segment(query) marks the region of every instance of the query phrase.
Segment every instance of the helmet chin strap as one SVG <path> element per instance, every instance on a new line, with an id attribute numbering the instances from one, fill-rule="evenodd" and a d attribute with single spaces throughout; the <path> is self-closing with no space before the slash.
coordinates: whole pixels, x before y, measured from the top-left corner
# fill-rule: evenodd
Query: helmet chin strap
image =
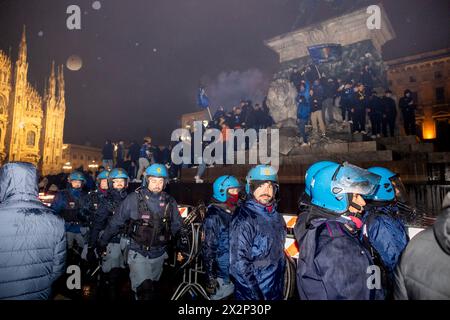
<path id="1" fill-rule="evenodd" d="M 363 207 L 354 202 L 353 201 L 353 194 L 348 194 L 349 207 L 352 207 L 358 210 L 358 211 L 362 211 L 363 209 Z"/>
<path id="2" fill-rule="evenodd" d="M 352 201 L 350 202 L 350 206 L 358 210 L 359 211 L 361 211 L 363 209 L 362 206 L 359 205 Z"/>

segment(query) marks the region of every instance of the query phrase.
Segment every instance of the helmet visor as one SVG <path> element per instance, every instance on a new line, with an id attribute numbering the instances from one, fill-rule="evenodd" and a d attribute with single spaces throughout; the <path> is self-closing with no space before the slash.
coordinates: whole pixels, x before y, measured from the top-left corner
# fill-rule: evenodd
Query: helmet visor
<path id="1" fill-rule="evenodd" d="M 334 194 L 351 194 L 368 195 L 374 192 L 381 178 L 381 177 L 366 170 L 351 164 L 344 163 L 343 165 L 339 166 L 333 176 L 331 187 Z"/>

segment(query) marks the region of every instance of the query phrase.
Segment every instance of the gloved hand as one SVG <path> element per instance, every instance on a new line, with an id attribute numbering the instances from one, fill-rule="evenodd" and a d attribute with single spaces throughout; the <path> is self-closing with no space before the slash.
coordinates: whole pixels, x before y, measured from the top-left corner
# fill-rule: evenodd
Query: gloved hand
<path id="1" fill-rule="evenodd" d="M 211 278 L 207 280 L 206 287 L 205 289 L 207 293 L 211 295 L 215 294 L 216 290 L 218 284 L 216 279 L 215 278 Z"/>

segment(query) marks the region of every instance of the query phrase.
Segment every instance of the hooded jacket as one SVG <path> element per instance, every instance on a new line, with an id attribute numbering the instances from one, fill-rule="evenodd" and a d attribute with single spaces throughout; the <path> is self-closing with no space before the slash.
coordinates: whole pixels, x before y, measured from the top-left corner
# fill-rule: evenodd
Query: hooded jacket
<path id="1" fill-rule="evenodd" d="M 434 225 L 414 237 L 407 246 L 395 271 L 394 298 L 398 300 L 450 300 L 450 203 L 438 217 Z M 446 196 L 450 201 L 450 193 Z"/>
<path id="2" fill-rule="evenodd" d="M 367 283 L 371 274 L 366 272 L 373 263 L 370 254 L 359 241 L 355 225 L 350 221 L 315 206 L 311 206 L 310 212 L 302 214 L 297 221 L 294 231 L 300 252 L 297 264 L 297 285 L 300 298 L 306 300 L 376 300 L 385 298 L 382 289 L 369 289 Z M 351 225 L 355 231 L 351 232 L 346 228 L 345 224 Z"/>
<path id="3" fill-rule="evenodd" d="M 64 229 L 64 222 L 61 218 L 54 215 L 52 211 L 38 200 L 38 193 L 36 169 L 31 163 L 7 163 L 0 170 L 0 299 L 23 300 L 49 299 L 52 283 L 63 273 L 66 253 L 66 241 Z"/>
<path id="4" fill-rule="evenodd" d="M 286 234 L 286 225 L 283 218 L 273 206 L 271 210 L 252 199 L 244 202 L 241 206 L 237 208 L 232 220 L 230 230 L 230 274 L 234 277 L 235 293 L 235 298 L 239 300 L 283 300 L 284 271 L 285 272 L 286 259 L 284 251 L 284 246 Z"/>
<path id="5" fill-rule="evenodd" d="M 207 213 L 203 226 L 205 235 L 205 239 L 202 246 L 204 264 L 207 278 L 212 279 L 218 277 L 229 281 L 230 250 L 229 235 L 229 229 L 232 216 L 232 212 L 227 208 L 225 204 L 218 203 L 214 203 L 208 206 Z"/>

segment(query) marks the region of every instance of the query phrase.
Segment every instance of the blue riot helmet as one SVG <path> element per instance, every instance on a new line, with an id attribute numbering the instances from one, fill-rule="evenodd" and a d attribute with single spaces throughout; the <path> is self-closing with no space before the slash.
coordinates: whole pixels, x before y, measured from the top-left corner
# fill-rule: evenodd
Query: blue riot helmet
<path id="1" fill-rule="evenodd" d="M 407 199 L 406 194 L 406 190 L 400 178 L 397 174 L 386 168 L 380 167 L 372 167 L 367 170 L 381 177 L 378 188 L 371 194 L 364 197 L 366 199 L 376 201 L 387 202 L 395 200 L 402 202 L 406 202 Z"/>
<path id="2" fill-rule="evenodd" d="M 310 198 L 311 196 L 311 183 L 314 176 L 318 171 L 330 165 L 339 165 L 335 162 L 329 161 L 319 161 L 310 166 L 307 170 L 305 176 L 305 192 Z"/>
<path id="3" fill-rule="evenodd" d="M 108 180 L 109 172 L 110 171 L 104 170 L 102 171 L 97 175 L 96 180 L 96 184 L 98 189 L 100 189 L 100 186 L 101 180 L 106 180 L 104 179 Z"/>
<path id="4" fill-rule="evenodd" d="M 144 173 L 143 185 L 145 188 L 148 184 L 148 178 L 151 177 L 155 177 L 164 178 L 165 183 L 167 183 L 169 177 L 167 169 L 163 164 L 153 164 L 148 167 L 147 168 Z"/>
<path id="5" fill-rule="evenodd" d="M 278 182 L 276 169 L 271 166 L 267 165 L 258 165 L 250 170 L 247 175 L 246 180 L 246 190 L 247 194 L 251 194 L 253 190 L 252 191 L 251 184 L 253 182 L 258 182 L 271 181 L 275 183 L 277 183 Z"/>
<path id="6" fill-rule="evenodd" d="M 86 183 L 86 179 L 84 175 L 81 172 L 77 171 L 73 171 L 69 176 L 68 178 L 68 182 L 71 183 L 73 181 L 81 181 L 82 185 L 82 186 Z"/>
<path id="7" fill-rule="evenodd" d="M 373 193 L 377 187 L 381 177 L 366 170 L 350 164 L 345 163 L 342 165 L 334 166 L 332 165 L 324 168 L 317 172 L 311 183 L 311 203 L 319 207 L 321 207 L 338 214 L 343 214 L 347 212 L 350 205 L 354 207 L 360 207 L 356 204 L 352 203 L 353 194 L 358 194 L 362 196 Z"/>
<path id="8" fill-rule="evenodd" d="M 273 198 L 271 202 L 272 203 L 279 200 L 279 192 L 278 194 L 279 189 L 277 173 L 276 169 L 274 167 L 267 165 L 258 165 L 250 170 L 247 175 L 246 180 L 246 185 L 245 189 L 248 196 L 252 197 L 255 190 L 264 183 L 268 181 L 272 183 L 274 191 Z"/>
<path id="9" fill-rule="evenodd" d="M 240 188 L 240 184 L 238 180 L 234 177 L 229 175 L 223 175 L 225 176 L 221 176 L 214 181 L 213 186 L 213 198 L 216 200 L 220 202 L 225 202 L 227 201 L 228 193 L 228 189 L 235 188 Z"/>
<path id="10" fill-rule="evenodd" d="M 128 186 L 129 181 L 129 177 L 127 173 L 124 169 L 120 168 L 115 168 L 110 171 L 108 179 L 109 184 L 109 188 L 112 189 L 113 187 L 113 180 L 116 179 L 123 179 L 125 180 L 125 184 L 124 188 L 127 188 Z"/>

